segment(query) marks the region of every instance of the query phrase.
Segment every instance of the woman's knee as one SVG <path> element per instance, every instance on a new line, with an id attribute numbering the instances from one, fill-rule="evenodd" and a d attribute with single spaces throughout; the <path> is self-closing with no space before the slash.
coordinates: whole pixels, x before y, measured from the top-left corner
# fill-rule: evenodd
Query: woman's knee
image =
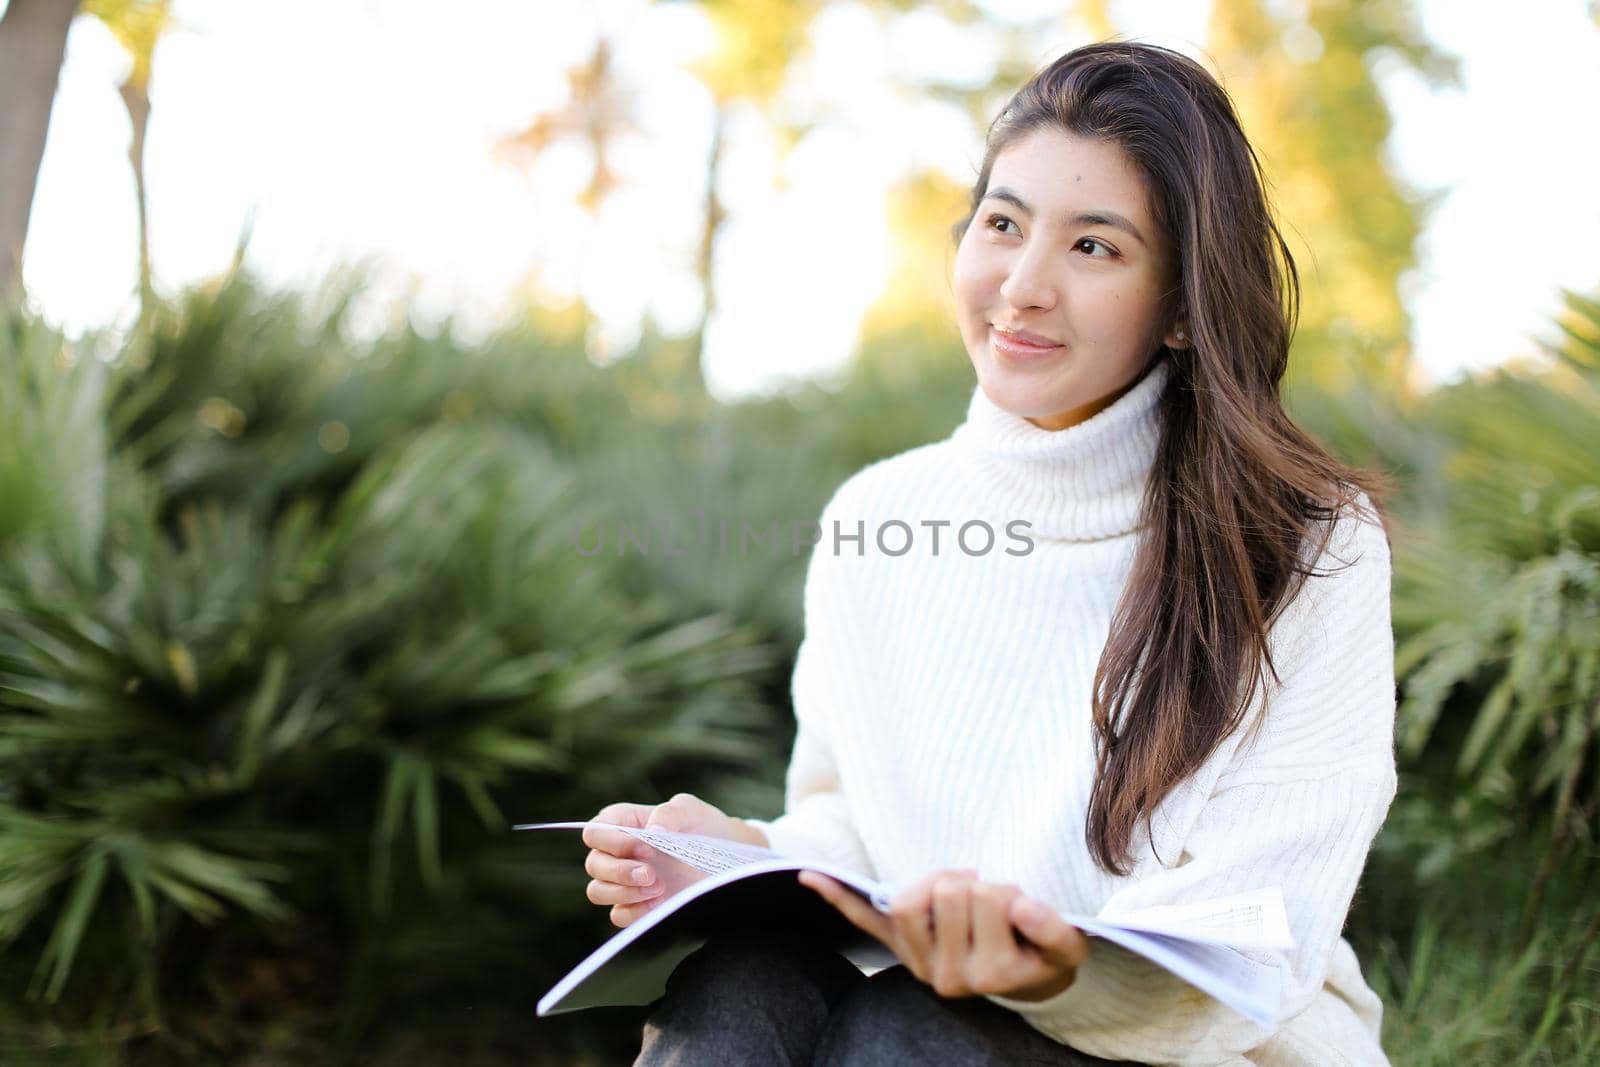
<path id="1" fill-rule="evenodd" d="M 809 1064 L 834 1002 L 843 998 L 851 985 L 865 981 L 858 970 L 842 958 L 814 946 L 775 936 L 719 935 L 681 962 L 668 981 L 666 994 L 654 1007 L 646 1024 L 637 1065 L 664 1067 L 706 1063 L 759 1063 L 777 1066 Z"/>
<path id="2" fill-rule="evenodd" d="M 842 998 L 851 985 L 864 980 L 858 970 L 839 955 L 795 939 L 764 933 L 732 933 L 713 937 L 678 966 L 668 982 L 668 996 L 699 996 L 723 1004 L 747 1002 L 753 998 L 768 999 L 781 1003 L 816 998 L 829 1005 Z"/>
<path id="3" fill-rule="evenodd" d="M 901 966 L 881 972 L 855 990 L 836 1008 L 822 1037 L 814 1064 L 830 1067 L 887 1067 L 898 1064 L 938 1063 L 952 1067 L 996 1067 L 1019 1064 L 1083 1067 L 1107 1063 L 1077 1052 L 1038 1033 L 1019 1016 L 982 997 L 951 999 L 942 997 Z"/>
<path id="4" fill-rule="evenodd" d="M 900 965 L 881 972 L 859 986 L 835 1008 L 819 1046 L 816 1064 L 832 1067 L 847 1065 L 882 1065 L 923 1062 L 920 1058 L 937 1046 L 938 1019 L 945 1005 L 935 992 Z"/>

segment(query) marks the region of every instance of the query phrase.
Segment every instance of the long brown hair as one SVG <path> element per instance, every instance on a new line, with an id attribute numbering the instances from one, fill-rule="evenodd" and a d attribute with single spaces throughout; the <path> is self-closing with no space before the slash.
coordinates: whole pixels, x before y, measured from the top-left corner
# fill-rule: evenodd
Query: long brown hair
<path id="1" fill-rule="evenodd" d="M 1175 786 L 1202 766 L 1244 719 L 1256 695 L 1278 680 L 1266 638 L 1272 621 L 1296 593 L 1327 546 L 1335 517 L 1360 508 L 1361 492 L 1377 507 L 1380 478 L 1341 464 L 1289 420 L 1279 392 L 1298 315 L 1299 279 L 1292 256 L 1270 212 L 1259 162 L 1221 85 L 1198 63 L 1164 47 L 1106 41 L 1077 49 L 1048 64 L 1014 95 L 991 125 L 968 216 L 953 227 L 958 242 L 975 215 L 999 152 L 1043 127 L 1115 144 L 1143 176 L 1156 225 L 1166 239 L 1174 269 L 1164 308 L 1168 323 L 1183 325 L 1192 347 L 1158 351 L 1172 366 L 1161 402 L 1161 439 L 1143 503 L 1141 538 L 1093 680 L 1097 768 L 1085 833 L 1090 852 L 1103 870 L 1125 874 L 1133 831 Z"/>

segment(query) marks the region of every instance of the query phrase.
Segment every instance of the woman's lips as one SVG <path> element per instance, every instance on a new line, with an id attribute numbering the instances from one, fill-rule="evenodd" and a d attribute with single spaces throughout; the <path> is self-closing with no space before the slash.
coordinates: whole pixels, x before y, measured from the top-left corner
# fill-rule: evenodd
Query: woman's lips
<path id="1" fill-rule="evenodd" d="M 1034 360 L 1052 353 L 1065 347 L 1055 343 L 1036 343 L 1025 338 L 1030 335 L 1021 336 L 1007 332 L 994 326 L 991 330 L 992 343 L 998 354 L 1017 360 Z"/>

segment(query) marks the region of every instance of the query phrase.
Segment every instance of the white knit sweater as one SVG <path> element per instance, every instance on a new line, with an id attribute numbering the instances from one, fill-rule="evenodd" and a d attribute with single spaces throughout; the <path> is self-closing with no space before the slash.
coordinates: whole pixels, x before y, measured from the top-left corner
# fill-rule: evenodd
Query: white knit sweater
<path id="1" fill-rule="evenodd" d="M 1240 730 L 1156 810 L 1152 840 L 1136 832 L 1131 874 L 1110 877 L 1092 862 L 1083 833 L 1093 771 L 1091 682 L 1135 548 L 1141 498 L 1158 439 L 1158 402 L 1170 371 L 1163 361 L 1113 405 L 1077 427 L 1049 432 L 1000 409 L 977 387 L 965 422 L 948 439 L 872 464 L 844 483 L 826 507 L 804 587 L 805 632 L 792 681 L 798 731 L 787 779 L 785 814 L 761 826 L 778 851 L 829 858 L 896 886 L 938 869 L 976 868 L 983 880 L 1014 884 L 1062 910 L 1092 914 L 1211 898 L 1266 886 L 1282 887 L 1296 948 L 1271 958 L 1284 974 L 1285 1021 L 1274 1030 L 1257 1026 L 1145 960 L 1099 940 L 1069 990 L 1041 1004 L 993 998 L 1057 1040 L 1092 1055 L 1151 1064 L 1385 1065 L 1377 1039 L 1381 1009 L 1341 931 L 1367 852 L 1395 793 L 1393 642 L 1389 607 L 1390 557 L 1382 527 L 1345 515 L 1317 569 L 1335 575 L 1311 579 L 1275 622 L 1269 638 L 1282 684 L 1271 692 L 1264 724 L 1247 746 Z"/>

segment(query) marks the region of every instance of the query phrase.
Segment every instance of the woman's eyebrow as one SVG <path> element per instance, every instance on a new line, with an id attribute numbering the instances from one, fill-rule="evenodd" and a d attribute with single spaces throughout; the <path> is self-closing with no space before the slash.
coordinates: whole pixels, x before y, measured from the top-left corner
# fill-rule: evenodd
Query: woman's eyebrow
<path id="1" fill-rule="evenodd" d="M 1123 230 L 1148 248 L 1148 244 L 1136 226 L 1124 216 L 1110 209 L 1098 208 L 1078 212 L 1068 216 L 1062 222 L 1067 226 L 1090 225 L 1104 225 Z M 1033 209 L 1015 192 L 1007 187 L 998 187 L 988 191 L 983 199 L 998 199 L 1014 205 L 1018 210 L 1031 218 L 1034 214 Z"/>

